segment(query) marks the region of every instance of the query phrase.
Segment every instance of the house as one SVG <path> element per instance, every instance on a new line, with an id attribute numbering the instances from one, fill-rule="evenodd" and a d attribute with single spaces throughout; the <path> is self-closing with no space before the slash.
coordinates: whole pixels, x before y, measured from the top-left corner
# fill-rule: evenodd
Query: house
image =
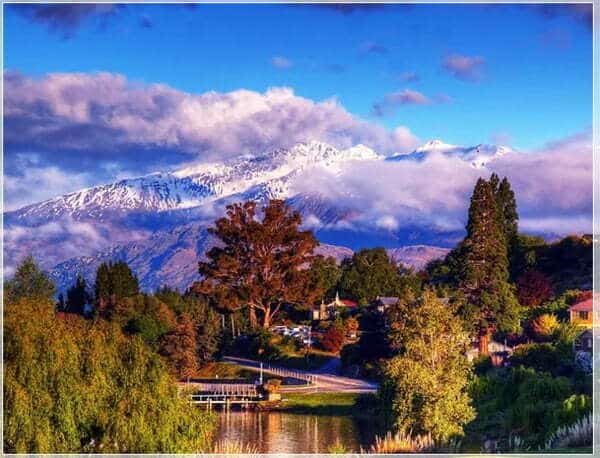
<path id="1" fill-rule="evenodd" d="M 334 301 L 326 304 L 322 301 L 319 305 L 315 306 L 312 311 L 312 319 L 318 321 L 333 318 L 339 314 L 340 309 L 345 308 L 350 308 L 350 309 L 358 307 L 358 303 L 350 300 L 344 299 L 340 299 L 337 291 Z"/>
<path id="2" fill-rule="evenodd" d="M 591 353 L 593 348 L 593 334 L 591 329 L 587 329 L 580 334 L 574 341 L 574 352 L 584 351 L 590 353 Z"/>
<path id="3" fill-rule="evenodd" d="M 506 360 L 513 352 L 513 348 L 505 344 L 492 340 L 488 344 L 488 352 L 494 366 L 502 366 Z M 467 360 L 472 361 L 479 356 L 479 349 L 475 341 L 472 347 L 466 352 Z"/>
<path id="4" fill-rule="evenodd" d="M 569 308 L 570 320 L 571 323 L 582 326 L 591 327 L 593 320 L 593 300 L 594 299 L 591 298 L 578 302 L 574 304 Z"/>
<path id="5" fill-rule="evenodd" d="M 389 297 L 377 296 L 377 298 L 371 303 L 371 307 L 375 308 L 378 312 L 383 313 L 387 310 L 390 306 L 395 305 L 399 302 L 399 297 Z"/>

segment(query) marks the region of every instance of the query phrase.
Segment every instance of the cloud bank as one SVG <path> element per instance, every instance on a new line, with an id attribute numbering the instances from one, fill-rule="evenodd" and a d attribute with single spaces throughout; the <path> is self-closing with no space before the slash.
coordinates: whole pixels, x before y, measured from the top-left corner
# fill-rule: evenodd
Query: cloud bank
<path id="1" fill-rule="evenodd" d="M 427 225 L 446 231 L 461 231 L 465 228 L 468 205 L 474 184 L 480 176 L 487 178 L 493 172 L 508 177 L 516 194 L 519 209 L 521 230 L 537 233 L 556 234 L 592 232 L 592 167 L 591 132 L 584 132 L 560 141 L 549 144 L 539 150 L 508 154 L 489 163 L 485 169 L 474 168 L 467 161 L 435 153 L 422 162 L 405 161 L 355 164 L 336 175 L 323 171 L 298 178 L 294 191 L 311 193 L 318 190 L 322 197 L 340 207 L 353 209 L 353 218 L 344 225 L 358 230 L 372 228 L 373 224 L 385 230 L 393 231 L 416 224 Z M 312 227 L 318 227 L 317 221 L 312 220 Z"/>
<path id="2" fill-rule="evenodd" d="M 38 79 L 29 78 L 17 73 L 7 72 L 5 76 L 5 144 L 9 151 L 75 151 L 97 157 L 99 152 L 105 151 L 122 158 L 132 152 L 136 160 L 160 151 L 174 150 L 188 155 L 189 159 L 222 158 L 263 151 L 270 148 L 286 147 L 301 141 L 314 140 L 326 141 L 337 147 L 348 147 L 358 143 L 363 143 L 384 153 L 409 150 L 415 146 L 416 138 L 399 140 L 394 132 L 360 119 L 350 113 L 334 99 L 315 101 L 296 95 L 291 88 L 282 87 L 272 88 L 262 93 L 242 89 L 226 93 L 208 92 L 201 94 L 191 94 L 160 84 L 145 85 L 131 82 L 121 75 L 108 73 L 53 73 Z"/>
<path id="3" fill-rule="evenodd" d="M 5 72 L 4 141 L 8 174 L 22 180 L 24 196 L 17 198 L 17 186 L 5 189 L 10 208 L 26 200 L 32 202 L 42 195 L 26 192 L 36 181 L 26 181 L 17 164 L 19 155 L 35 153 L 39 159 L 38 167 L 57 167 L 74 174 L 88 173 L 97 177 L 97 183 L 111 178 L 105 173 L 108 163 L 121 169 L 136 169 L 140 173 L 177 166 L 184 162 L 225 159 L 243 154 L 253 154 L 275 148 L 288 147 L 303 141 L 320 140 L 343 149 L 361 143 L 385 154 L 409 151 L 418 144 L 418 139 L 403 125 L 391 130 L 359 118 L 348 112 L 335 98 L 316 101 L 296 95 L 290 87 L 271 88 L 262 93 L 242 89 L 226 93 L 210 92 L 195 94 L 177 90 L 162 84 L 143 84 L 129 81 L 123 75 L 108 73 L 55 73 L 32 79 L 16 72 Z M 63 187 L 44 187 L 47 198 L 62 193 Z"/>

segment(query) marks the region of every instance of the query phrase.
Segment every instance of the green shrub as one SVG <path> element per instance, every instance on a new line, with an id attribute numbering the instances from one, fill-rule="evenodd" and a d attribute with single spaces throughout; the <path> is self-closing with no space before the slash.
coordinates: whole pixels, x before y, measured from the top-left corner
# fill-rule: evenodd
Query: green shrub
<path id="1" fill-rule="evenodd" d="M 511 365 L 515 367 L 523 366 L 535 369 L 537 371 L 550 373 L 554 375 L 571 375 L 575 370 L 575 365 L 571 348 L 548 343 L 541 343 L 537 344 L 524 345 L 516 349 L 509 359 Z"/>
<path id="2" fill-rule="evenodd" d="M 481 355 L 476 358 L 473 362 L 474 371 L 476 375 L 483 375 L 485 374 L 494 368 L 492 361 L 490 356 L 486 355 Z"/>

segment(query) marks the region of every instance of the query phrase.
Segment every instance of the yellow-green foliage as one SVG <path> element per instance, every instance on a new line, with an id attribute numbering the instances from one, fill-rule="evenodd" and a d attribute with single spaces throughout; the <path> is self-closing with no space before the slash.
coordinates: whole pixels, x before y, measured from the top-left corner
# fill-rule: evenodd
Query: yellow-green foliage
<path id="1" fill-rule="evenodd" d="M 534 319 L 531 323 L 532 330 L 536 337 L 540 339 L 546 339 L 552 336 L 552 335 L 558 327 L 560 325 L 556 316 L 552 314 L 542 314 Z"/>
<path id="2" fill-rule="evenodd" d="M 390 359 L 384 366 L 384 376 L 379 395 L 383 412 L 399 432 L 412 432 L 418 435 L 430 434 L 435 441 L 446 441 L 454 437 L 463 435 L 463 426 L 475 417 L 467 387 L 470 369 L 464 353 L 468 338 L 463 329 L 461 321 L 453 314 L 450 306 L 443 303 L 431 292 L 426 291 L 420 300 L 403 305 L 396 321 L 391 324 L 390 336 L 398 350 L 398 355 Z"/>
<path id="3" fill-rule="evenodd" d="M 208 414 L 191 407 L 177 395 L 177 388 L 159 356 L 148 348 L 140 338 L 125 336 L 118 325 L 101 320 L 93 322 L 71 315 L 55 315 L 50 299 L 26 297 L 5 302 L 4 333 L 4 450 L 12 452 L 58 453 L 71 452 L 200 452 L 209 450 L 214 421 Z"/>

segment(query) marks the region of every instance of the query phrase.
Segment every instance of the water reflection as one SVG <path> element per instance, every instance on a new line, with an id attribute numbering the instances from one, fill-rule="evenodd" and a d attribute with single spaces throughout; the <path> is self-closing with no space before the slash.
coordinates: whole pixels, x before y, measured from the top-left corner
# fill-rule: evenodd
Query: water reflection
<path id="1" fill-rule="evenodd" d="M 359 425 L 351 416 L 327 416 L 295 414 L 279 412 L 241 411 L 219 412 L 219 429 L 217 435 L 217 440 L 235 440 L 254 445 L 258 448 L 260 453 L 327 453 L 331 447 L 337 443 L 343 444 L 348 452 L 359 452 L 361 446 L 366 448 L 372 443 L 374 434 L 363 425 Z"/>

